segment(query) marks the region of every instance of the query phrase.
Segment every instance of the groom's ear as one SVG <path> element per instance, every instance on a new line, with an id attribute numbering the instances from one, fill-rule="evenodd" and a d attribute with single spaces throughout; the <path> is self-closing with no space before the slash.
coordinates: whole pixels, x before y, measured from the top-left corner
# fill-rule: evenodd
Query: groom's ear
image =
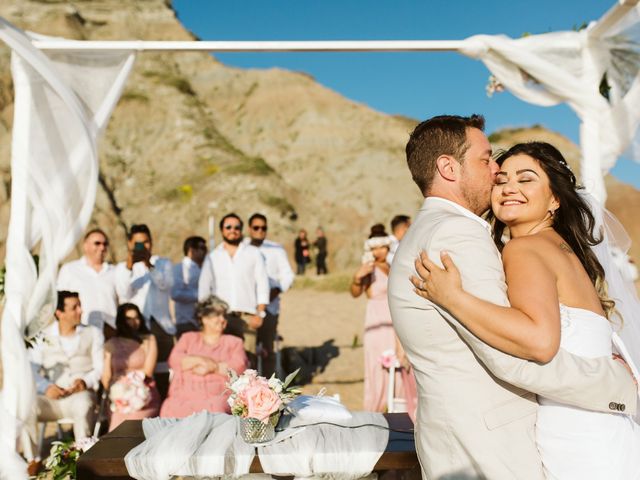
<path id="1" fill-rule="evenodd" d="M 436 167 L 440 176 L 444 179 L 448 181 L 456 181 L 458 177 L 457 170 L 459 164 L 456 159 L 452 156 L 448 155 L 440 155 L 436 160 Z"/>

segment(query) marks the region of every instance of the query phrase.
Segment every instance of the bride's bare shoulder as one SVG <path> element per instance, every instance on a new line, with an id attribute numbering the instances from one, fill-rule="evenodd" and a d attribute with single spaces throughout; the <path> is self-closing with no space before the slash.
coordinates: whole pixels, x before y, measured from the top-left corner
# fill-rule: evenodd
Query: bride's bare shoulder
<path id="1" fill-rule="evenodd" d="M 525 256 L 529 258 L 547 259 L 556 253 L 557 247 L 551 239 L 545 236 L 537 235 L 527 235 L 510 240 L 503 249 L 502 256 L 504 262 Z"/>

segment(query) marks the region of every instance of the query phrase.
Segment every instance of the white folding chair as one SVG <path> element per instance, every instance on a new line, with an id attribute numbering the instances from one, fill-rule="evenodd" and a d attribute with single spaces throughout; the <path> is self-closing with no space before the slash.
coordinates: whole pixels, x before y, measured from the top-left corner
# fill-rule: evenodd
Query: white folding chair
<path id="1" fill-rule="evenodd" d="M 404 398 L 396 397 L 395 394 L 395 374 L 397 369 L 401 368 L 398 364 L 390 366 L 389 371 L 388 385 L 387 396 L 387 409 L 388 413 L 404 413 L 408 412 L 406 401 Z"/>
<path id="2" fill-rule="evenodd" d="M 38 441 L 35 454 L 38 459 L 41 458 L 45 435 L 46 427 L 49 422 L 47 421 L 40 422 L 40 429 Z M 61 427 L 64 425 L 70 425 L 73 430 L 74 420 L 70 418 L 62 418 L 55 421 L 56 425 L 56 437 L 59 441 L 63 439 L 63 432 Z"/>

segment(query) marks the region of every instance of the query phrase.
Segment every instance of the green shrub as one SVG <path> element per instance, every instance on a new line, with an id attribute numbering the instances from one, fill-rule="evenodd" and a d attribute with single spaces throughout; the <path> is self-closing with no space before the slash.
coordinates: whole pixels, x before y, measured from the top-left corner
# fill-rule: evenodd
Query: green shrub
<path id="1" fill-rule="evenodd" d="M 266 176 L 275 173 L 274 169 L 261 157 L 247 157 L 242 160 L 226 168 L 228 172 L 234 174 L 244 174 L 260 176 Z"/>

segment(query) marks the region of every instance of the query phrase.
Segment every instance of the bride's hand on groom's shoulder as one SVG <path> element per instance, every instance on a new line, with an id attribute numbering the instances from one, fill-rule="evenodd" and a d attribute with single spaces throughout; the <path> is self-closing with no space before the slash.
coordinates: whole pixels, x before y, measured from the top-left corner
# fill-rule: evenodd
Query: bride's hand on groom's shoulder
<path id="1" fill-rule="evenodd" d="M 426 252 L 422 251 L 419 256 L 415 261 L 415 266 L 418 276 L 411 276 L 410 280 L 415 288 L 414 291 L 420 296 L 446 308 L 456 301 L 456 297 L 463 291 L 462 286 L 460 273 L 448 253 L 444 251 L 440 252 L 440 256 L 444 269 L 431 261 Z"/>

